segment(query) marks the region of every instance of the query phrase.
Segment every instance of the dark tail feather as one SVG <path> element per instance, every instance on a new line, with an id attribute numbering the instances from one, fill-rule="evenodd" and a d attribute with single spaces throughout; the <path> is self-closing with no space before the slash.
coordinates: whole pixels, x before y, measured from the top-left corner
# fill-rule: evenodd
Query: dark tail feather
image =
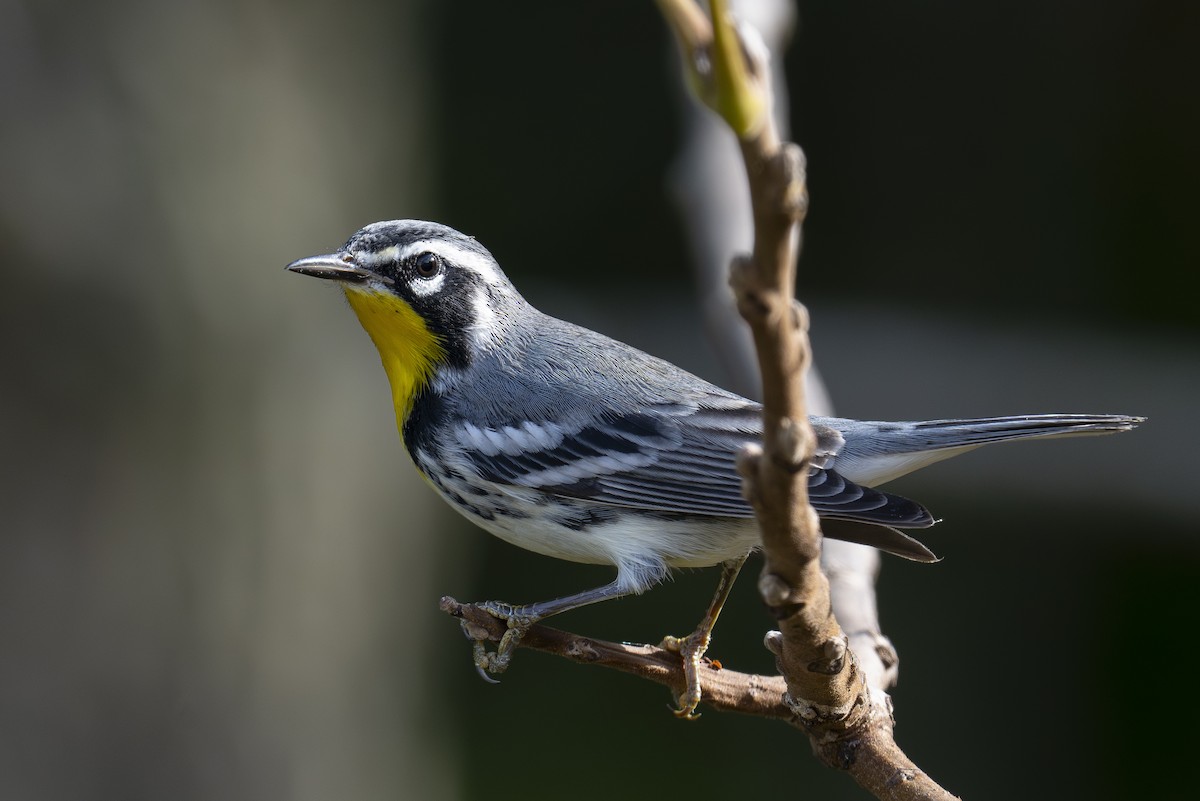
<path id="1" fill-rule="evenodd" d="M 808 485 L 809 501 L 821 517 L 881 525 L 891 525 L 906 528 L 928 528 L 935 522 L 931 514 L 920 504 L 907 498 L 857 484 L 831 469 L 816 469 L 810 473 Z"/>
<path id="2" fill-rule="evenodd" d="M 960 451 L 989 443 L 1013 439 L 1105 434 L 1131 430 L 1146 418 L 1123 415 L 1046 414 L 960 420 L 941 420 L 895 424 L 862 424 L 888 427 L 888 438 L 881 443 L 867 438 L 872 447 L 859 457 L 898 455 L 926 452 L 931 456 L 887 477 L 877 477 L 879 483 Z M 922 562 L 935 562 L 939 559 L 922 543 L 893 527 L 922 528 L 933 525 L 934 519 L 921 505 L 908 499 L 855 484 L 832 470 L 817 470 L 809 477 L 810 500 L 820 515 L 823 534 L 831 538 L 870 546 L 901 557 Z M 844 460 L 855 447 L 854 441 L 848 438 Z"/>
<path id="3" fill-rule="evenodd" d="M 939 558 L 922 543 L 897 529 L 889 526 L 837 519 L 821 519 L 821 531 L 825 537 L 870 546 L 893 555 L 918 562 L 929 563 L 938 562 Z"/>
<path id="4" fill-rule="evenodd" d="M 1011 439 L 1107 434 L 1131 430 L 1144 421 L 1144 417 L 1118 415 L 1059 414 L 1044 414 L 961 420 L 937 420 L 913 423 L 912 433 L 918 440 L 923 435 L 929 438 L 925 447 L 937 448 L 979 445 Z"/>
<path id="5" fill-rule="evenodd" d="M 823 536 L 870 546 L 897 556 L 921 562 L 935 562 L 939 559 L 920 542 L 894 527 L 926 528 L 935 524 L 934 518 L 921 504 L 904 497 L 855 484 L 832 470 L 815 470 L 809 476 L 809 500 L 820 517 Z"/>

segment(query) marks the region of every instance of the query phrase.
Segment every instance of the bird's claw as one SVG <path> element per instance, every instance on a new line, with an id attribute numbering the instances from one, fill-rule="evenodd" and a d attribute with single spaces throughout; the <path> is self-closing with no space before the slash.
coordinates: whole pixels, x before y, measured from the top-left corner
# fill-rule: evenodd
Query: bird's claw
<path id="1" fill-rule="evenodd" d="M 533 624 L 537 621 L 537 617 L 528 613 L 521 607 L 494 601 L 487 601 L 475 605 L 497 618 L 506 622 L 508 627 L 498 644 L 495 651 L 489 652 L 486 645 L 488 638 L 482 636 L 477 628 L 463 620 L 462 625 L 465 636 L 473 642 L 473 660 L 478 673 L 487 682 L 493 684 L 500 682 L 491 676 L 503 673 L 510 665 L 513 653 L 522 638 Z"/>
<path id="2" fill-rule="evenodd" d="M 696 710 L 702 698 L 702 692 L 699 679 L 699 670 L 702 659 L 710 644 L 710 633 L 702 628 L 695 631 L 686 637 L 680 638 L 669 635 L 663 638 L 659 647 L 680 654 L 685 677 L 685 690 L 677 698 L 678 707 L 672 710 L 677 717 L 687 720 L 697 720 L 701 715 Z"/>

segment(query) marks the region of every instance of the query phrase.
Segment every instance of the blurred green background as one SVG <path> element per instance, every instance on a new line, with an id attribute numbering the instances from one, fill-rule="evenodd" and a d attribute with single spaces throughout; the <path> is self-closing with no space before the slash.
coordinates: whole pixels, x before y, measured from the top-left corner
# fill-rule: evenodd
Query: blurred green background
<path id="1" fill-rule="evenodd" d="M 335 290 L 283 273 L 286 261 L 332 249 L 364 223 L 395 217 L 436 218 L 481 238 L 534 303 L 723 381 L 697 309 L 682 227 L 664 185 L 681 137 L 676 56 L 652 3 L 341 2 L 0 0 L 0 343 L 0 799 L 480 799 L 693 797 L 864 797 L 848 780 L 812 762 L 806 740 L 783 726 L 709 712 L 695 725 L 673 719 L 667 692 L 626 677 L 522 652 L 499 688 L 479 682 L 457 625 L 437 612 L 437 598 L 538 600 L 608 581 L 608 572 L 522 554 L 457 520 L 416 477 L 395 435 L 385 379 L 372 348 Z M 1184 767 L 1199 746 L 1188 682 L 1200 571 L 1195 399 L 1200 395 L 1197 46 L 1200 6 L 1176 2 L 898 3 L 800 2 L 798 36 L 787 56 L 794 133 L 808 153 L 812 202 L 800 275 L 818 356 L 840 414 L 886 420 L 1062 411 L 1146 413 L 1152 421 L 1132 435 L 990 449 L 896 483 L 946 520 L 927 540 L 946 560 L 933 567 L 886 560 L 880 586 L 884 628 L 899 648 L 898 740 L 944 787 L 968 797 L 1187 798 Z M 643 596 L 572 613 L 561 625 L 596 636 L 643 642 L 691 629 L 717 577 L 703 570 Z M 770 670 L 760 639 L 769 622 L 744 580 L 718 630 L 714 654 L 739 669 Z"/>

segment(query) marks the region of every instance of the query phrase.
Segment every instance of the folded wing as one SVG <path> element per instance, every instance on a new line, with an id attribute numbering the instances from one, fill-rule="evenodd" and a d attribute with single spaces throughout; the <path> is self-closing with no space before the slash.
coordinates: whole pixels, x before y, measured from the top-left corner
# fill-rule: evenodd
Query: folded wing
<path id="1" fill-rule="evenodd" d="M 677 406 L 625 414 L 609 414 L 573 431 L 549 423 L 471 432 L 466 453 L 481 477 L 493 482 L 540 489 L 551 494 L 625 508 L 686 515 L 750 518 L 754 514 L 741 494 L 741 481 L 735 469 L 735 455 L 742 445 L 760 439 L 761 413 L 756 404 L 690 408 Z M 809 475 L 810 502 L 823 519 L 826 536 L 867 544 L 907 558 L 928 561 L 936 558 L 922 545 L 894 528 L 927 528 L 935 523 L 927 509 L 912 500 L 853 483 L 834 471 L 815 466 Z M 818 463 L 840 445 L 840 433 L 818 430 Z"/>

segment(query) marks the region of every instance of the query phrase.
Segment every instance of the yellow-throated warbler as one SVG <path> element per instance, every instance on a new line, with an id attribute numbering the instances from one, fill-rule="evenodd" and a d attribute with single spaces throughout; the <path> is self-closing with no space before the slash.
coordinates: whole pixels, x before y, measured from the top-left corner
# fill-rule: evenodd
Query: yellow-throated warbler
<path id="1" fill-rule="evenodd" d="M 646 590 L 662 580 L 671 568 L 725 565 L 729 581 L 759 538 L 734 465 L 737 450 L 760 435 L 760 406 L 618 341 L 542 313 L 523 299 L 482 244 L 454 229 L 430 222 L 401 220 L 369 224 L 333 254 L 297 260 L 287 270 L 340 282 L 353 310 L 377 347 L 391 384 L 398 428 L 416 466 L 455 510 L 501 539 L 540 554 L 578 562 L 614 565 L 618 574 L 611 584 L 556 600 L 519 607 L 493 603 L 488 608 L 519 631 L 539 619 L 588 604 Z M 930 527 L 935 520 L 921 504 L 871 488 L 944 458 L 996 441 L 1126 431 L 1142 419 L 1117 415 L 1037 415 L 966 420 L 887 423 L 813 417 L 819 454 L 810 476 L 810 495 L 826 536 L 865 544 L 918 561 L 935 560 L 923 545 L 898 530 Z M 504 664 L 485 661 L 484 668 L 503 670 Z"/>

